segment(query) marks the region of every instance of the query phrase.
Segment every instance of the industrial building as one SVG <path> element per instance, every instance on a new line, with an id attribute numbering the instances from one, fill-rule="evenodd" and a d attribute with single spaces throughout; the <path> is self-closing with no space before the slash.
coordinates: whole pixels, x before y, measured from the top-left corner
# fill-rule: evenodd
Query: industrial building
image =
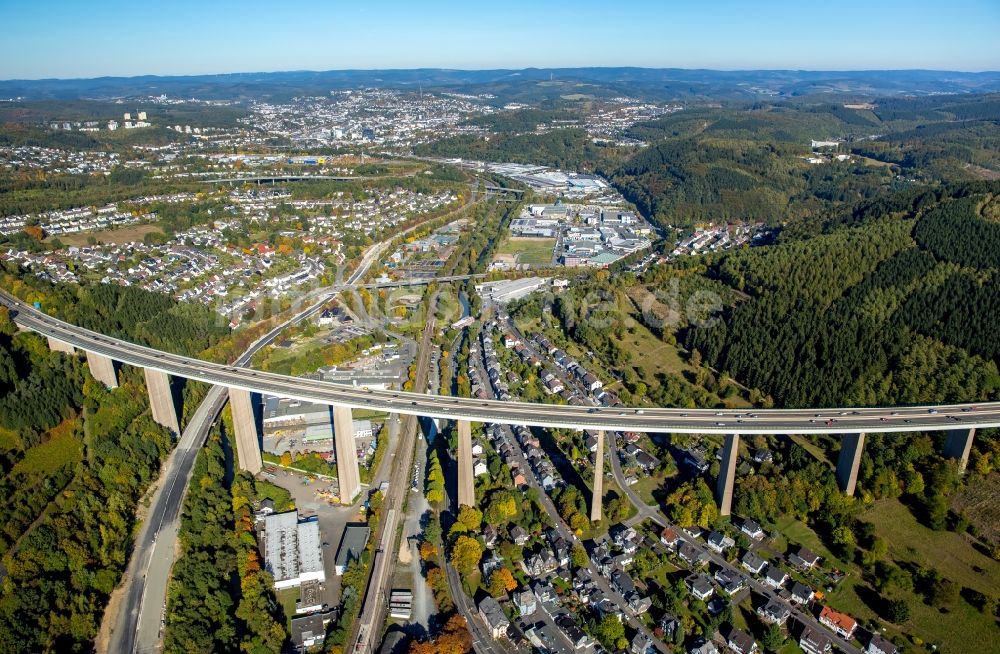
<path id="1" fill-rule="evenodd" d="M 345 529 L 337 555 L 335 565 L 335 574 L 339 576 L 343 575 L 351 561 L 358 560 L 364 551 L 368 541 L 370 530 L 367 525 L 357 524 L 348 524 Z"/>
<path id="2" fill-rule="evenodd" d="M 319 526 L 316 516 L 299 520 L 298 511 L 291 511 L 264 516 L 259 525 L 258 539 L 260 550 L 264 558 L 265 569 L 273 575 L 276 589 L 298 587 L 304 582 L 310 581 L 325 582 L 325 576 Z"/>
<path id="3" fill-rule="evenodd" d="M 326 405 L 308 403 L 269 396 L 264 401 L 263 421 L 263 450 L 273 454 L 312 452 L 327 456 L 331 462 L 335 461 L 334 434 L 331 408 Z M 377 445 L 376 435 L 379 429 L 369 420 L 353 420 L 355 446 L 359 462 L 364 462 L 374 451 Z"/>

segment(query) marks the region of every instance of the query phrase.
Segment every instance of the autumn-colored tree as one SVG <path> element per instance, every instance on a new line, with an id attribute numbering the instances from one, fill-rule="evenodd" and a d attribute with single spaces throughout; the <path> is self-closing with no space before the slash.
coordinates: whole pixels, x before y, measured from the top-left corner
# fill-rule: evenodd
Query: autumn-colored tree
<path id="1" fill-rule="evenodd" d="M 437 553 L 437 547 L 432 543 L 428 541 L 424 541 L 420 546 L 419 552 L 422 560 L 427 561 L 433 558 Z"/>
<path id="2" fill-rule="evenodd" d="M 472 639 L 464 619 L 459 614 L 453 614 L 446 623 L 439 635 L 434 640 L 423 642 L 412 642 L 410 650 L 410 654 L 465 654 L 472 650 Z"/>
<path id="3" fill-rule="evenodd" d="M 282 453 L 280 457 L 280 461 L 281 465 L 286 466 L 291 466 L 293 462 L 291 452 L 287 451 Z"/>
<path id="4" fill-rule="evenodd" d="M 501 567 L 494 570 L 490 575 L 488 587 L 489 592 L 493 597 L 498 598 L 517 588 L 518 585 L 510 570 L 505 567 Z"/>
<path id="5" fill-rule="evenodd" d="M 484 512 L 484 518 L 489 524 L 498 525 L 502 525 L 506 523 L 517 515 L 517 503 L 512 493 L 507 490 L 501 490 L 492 494 Z"/>
<path id="6" fill-rule="evenodd" d="M 26 227 L 23 229 L 24 233 L 38 241 L 43 240 L 44 236 L 44 231 L 40 226 L 36 225 L 32 225 Z"/>
<path id="7" fill-rule="evenodd" d="M 475 532 L 479 530 L 482 524 L 483 514 L 478 508 L 465 505 L 460 508 L 458 519 L 466 528 L 469 531 Z"/>
<path id="8" fill-rule="evenodd" d="M 462 573 L 468 574 L 475 570 L 482 556 L 482 547 L 478 540 L 466 535 L 460 535 L 456 540 L 451 553 L 451 561 L 453 566 Z"/>

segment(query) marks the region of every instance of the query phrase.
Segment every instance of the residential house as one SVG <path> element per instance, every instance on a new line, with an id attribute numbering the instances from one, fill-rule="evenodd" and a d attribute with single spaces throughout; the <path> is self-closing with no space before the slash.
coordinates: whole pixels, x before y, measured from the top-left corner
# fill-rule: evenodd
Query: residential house
<path id="1" fill-rule="evenodd" d="M 777 589 L 782 588 L 787 583 L 789 576 L 784 570 L 772 565 L 768 569 L 763 582 L 772 588 Z"/>
<path id="2" fill-rule="evenodd" d="M 864 650 L 865 654 L 899 654 L 899 649 L 890 641 L 879 634 L 872 634 L 870 639 Z"/>
<path id="3" fill-rule="evenodd" d="M 643 597 L 637 592 L 633 592 L 626 596 L 625 598 L 630 610 L 636 615 L 639 615 L 648 612 L 651 607 L 652 603 L 650 598 Z"/>
<path id="4" fill-rule="evenodd" d="M 829 628 L 842 637 L 851 640 L 857 627 L 857 622 L 849 615 L 835 611 L 828 606 L 824 606 L 821 610 L 819 617 L 819 622 Z"/>
<path id="5" fill-rule="evenodd" d="M 498 533 L 496 528 L 493 524 L 488 524 L 483 529 L 483 541 L 487 548 L 492 549 L 496 544 L 498 537 Z"/>
<path id="6" fill-rule="evenodd" d="M 623 596 L 625 596 L 635 591 L 635 586 L 633 581 L 629 575 L 622 570 L 619 569 L 614 571 L 611 576 L 611 582 Z"/>
<path id="7" fill-rule="evenodd" d="M 809 587 L 799 582 L 795 582 L 791 589 L 791 600 L 799 604 L 806 605 L 812 601 L 814 594 L 813 590 Z"/>
<path id="8" fill-rule="evenodd" d="M 709 548 L 719 554 L 723 554 L 728 548 L 735 546 L 735 540 L 720 531 L 713 531 L 709 536 L 706 542 Z"/>
<path id="9" fill-rule="evenodd" d="M 510 531 L 510 535 L 513 541 L 517 545 L 522 546 L 527 543 L 530 537 L 527 531 L 523 528 L 519 526 L 514 526 Z"/>
<path id="10" fill-rule="evenodd" d="M 685 585 L 693 596 L 702 601 L 706 601 L 711 597 L 714 592 L 714 588 L 709 577 L 704 574 L 692 574 L 685 579 Z"/>
<path id="11" fill-rule="evenodd" d="M 558 562 L 552 552 L 547 549 L 542 549 L 541 551 L 533 555 L 522 560 L 520 564 L 525 573 L 534 577 L 538 577 L 555 570 L 559 567 Z"/>
<path id="12" fill-rule="evenodd" d="M 503 558 L 495 552 L 491 552 L 490 556 L 483 559 L 480 565 L 483 574 L 483 578 L 488 578 L 493 571 L 503 566 Z"/>
<path id="13" fill-rule="evenodd" d="M 757 540 L 762 539 L 765 535 L 759 523 L 751 519 L 748 518 L 743 520 L 741 527 L 742 532 L 752 539 Z"/>
<path id="14" fill-rule="evenodd" d="M 592 602 L 599 615 L 603 618 L 604 615 L 613 615 L 621 622 L 624 618 L 624 610 L 615 602 L 606 597 L 602 597 L 600 600 Z"/>
<path id="15" fill-rule="evenodd" d="M 765 604 L 762 604 L 756 611 L 761 620 L 766 623 L 771 624 L 783 625 L 790 616 L 790 610 L 787 605 L 775 599 L 772 599 Z"/>
<path id="16" fill-rule="evenodd" d="M 767 566 L 767 561 L 752 551 L 748 551 L 742 558 L 741 561 L 744 568 L 754 575 L 759 575 L 763 573 Z"/>
<path id="17" fill-rule="evenodd" d="M 709 559 L 708 554 L 699 548 L 689 543 L 682 543 L 678 551 L 678 556 L 686 563 L 694 567 L 701 567 L 707 564 Z"/>
<path id="18" fill-rule="evenodd" d="M 788 560 L 790 564 L 803 571 L 809 570 L 815 567 L 821 557 L 805 547 L 800 547 L 799 551 L 788 556 Z"/>
<path id="19" fill-rule="evenodd" d="M 692 647 L 688 650 L 688 654 L 720 654 L 719 650 L 715 644 L 711 641 L 707 641 L 704 639 L 697 639 L 692 645 Z"/>
<path id="20" fill-rule="evenodd" d="M 715 574 L 715 579 L 726 593 L 732 596 L 739 592 L 745 588 L 745 578 L 741 575 L 731 571 L 726 568 L 719 568 Z"/>
<path id="21" fill-rule="evenodd" d="M 743 631 L 735 627 L 731 627 L 727 640 L 727 646 L 737 654 L 751 654 L 757 651 L 758 645 L 750 635 Z"/>
<path id="22" fill-rule="evenodd" d="M 507 630 L 510 624 L 496 599 L 491 597 L 487 597 L 479 603 L 479 612 L 480 616 L 486 624 L 493 638 L 502 638 L 506 636 Z"/>
<path id="23" fill-rule="evenodd" d="M 537 609 L 537 604 L 535 595 L 529 590 L 522 590 L 514 594 L 514 601 L 520 615 L 523 616 L 527 616 L 533 614 Z"/>
<path id="24" fill-rule="evenodd" d="M 652 647 L 652 642 L 649 637 L 642 633 L 637 633 L 631 642 L 630 649 L 630 654 L 646 654 Z"/>
<path id="25" fill-rule="evenodd" d="M 806 625 L 798 641 L 799 646 L 805 654 L 827 654 L 832 651 L 832 641 L 830 637 L 815 627 Z"/>
<path id="26" fill-rule="evenodd" d="M 291 640 L 296 652 L 303 652 L 310 648 L 323 644 L 325 637 L 328 623 L 335 617 L 337 611 L 332 609 L 326 612 L 316 613 L 308 615 L 296 616 L 291 619 Z"/>
<path id="27" fill-rule="evenodd" d="M 666 527 L 661 531 L 660 538 L 661 542 L 667 547 L 673 549 L 675 548 L 680 540 L 680 537 L 672 527 Z"/>
<path id="28" fill-rule="evenodd" d="M 660 619 L 658 625 L 663 631 L 665 640 L 672 640 L 677 629 L 681 626 L 679 620 L 674 616 L 668 613 L 664 613 Z"/>
<path id="29" fill-rule="evenodd" d="M 555 620 L 556 624 L 566 637 L 572 644 L 575 649 L 582 649 L 591 643 L 590 639 L 570 616 L 566 614 L 562 614 Z"/>

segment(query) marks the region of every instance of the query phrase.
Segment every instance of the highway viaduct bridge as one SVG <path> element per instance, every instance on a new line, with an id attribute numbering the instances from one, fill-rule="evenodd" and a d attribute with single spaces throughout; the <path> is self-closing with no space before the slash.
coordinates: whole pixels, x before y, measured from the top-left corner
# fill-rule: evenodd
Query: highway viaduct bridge
<path id="1" fill-rule="evenodd" d="M 250 394 L 255 392 L 331 406 L 341 499 L 350 504 L 361 490 L 351 422 L 351 409 L 360 408 L 458 421 L 459 504 L 475 505 L 472 465 L 471 422 L 596 430 L 603 439 L 604 432 L 627 431 L 666 433 L 723 434 L 725 441 L 716 492 L 721 514 L 730 514 L 740 435 L 761 434 L 836 434 L 844 438 L 836 473 L 841 489 L 851 495 L 855 489 L 866 433 L 947 431 L 945 456 L 956 459 L 964 470 L 976 429 L 1000 427 L 1000 402 L 973 404 L 812 409 L 732 410 L 649 408 L 599 408 L 496 401 L 367 389 L 234 367 L 171 354 L 99 334 L 61 321 L 2 293 L 0 302 L 9 308 L 15 324 L 47 337 L 51 349 L 66 352 L 85 350 L 91 374 L 109 387 L 117 386 L 115 361 L 144 368 L 154 420 L 178 434 L 177 408 L 169 391 L 169 376 L 178 376 L 228 388 L 240 467 L 254 474 L 262 468 L 259 437 Z M 591 517 L 599 519 L 603 457 L 597 456 Z"/>

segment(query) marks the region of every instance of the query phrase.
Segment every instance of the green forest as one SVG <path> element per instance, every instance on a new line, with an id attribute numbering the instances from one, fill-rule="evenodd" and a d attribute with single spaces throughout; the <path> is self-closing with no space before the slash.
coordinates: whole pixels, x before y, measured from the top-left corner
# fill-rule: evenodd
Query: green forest
<path id="1" fill-rule="evenodd" d="M 32 333 L 14 334 L 8 315 L 0 316 L 0 357 L 25 377 L 5 389 L 6 396 L 44 409 L 37 414 L 11 410 L 7 400 L 0 411 L 4 473 L 0 484 L 8 489 L 9 497 L 23 501 L 7 515 L 1 540 L 6 575 L 0 590 L 0 650 L 8 652 L 90 652 L 108 598 L 125 569 L 135 516 L 134 509 L 171 447 L 171 436 L 149 416 L 141 374 L 136 370 L 123 371 L 120 387 L 110 392 L 86 375 L 80 359 L 49 352 L 43 339 Z M 42 385 L 57 379 L 63 380 L 56 386 Z"/>
<path id="2" fill-rule="evenodd" d="M 529 133 L 539 121 L 563 119 L 568 110 L 503 112 L 478 119 L 474 123 L 493 130 L 490 136 L 462 135 L 417 147 L 416 154 L 504 162 L 531 163 L 605 175 L 627 199 L 658 224 L 685 227 L 699 222 L 751 220 L 779 224 L 816 216 L 829 217 L 861 201 L 908 188 L 914 179 L 925 182 L 956 182 L 972 180 L 1000 169 L 1000 128 L 996 95 L 962 97 L 880 99 L 870 108 L 848 108 L 842 104 L 808 98 L 778 102 L 693 106 L 629 128 L 626 135 L 649 146 L 639 149 L 595 144 L 583 128 L 568 127 L 539 134 Z M 853 156 L 852 160 L 815 165 L 806 162 L 812 140 L 842 140 L 836 151 Z"/>
<path id="3" fill-rule="evenodd" d="M 983 233 L 971 227 L 980 223 L 983 231 L 995 226 L 983 214 L 995 201 L 990 191 L 963 197 L 979 186 L 958 187 L 935 203 L 910 213 L 839 228 L 807 240 L 790 240 L 768 248 L 754 248 L 719 257 L 709 265 L 708 275 L 750 296 L 726 309 L 723 321 L 706 328 L 691 327 L 683 335 L 687 349 L 698 352 L 715 367 L 771 394 L 780 406 L 878 405 L 996 399 L 1000 397 L 998 299 L 1000 272 L 982 245 Z M 955 227 L 962 222 L 970 224 L 968 230 Z"/>
<path id="4" fill-rule="evenodd" d="M 6 308 L 1 308 L 0 321 L 0 487 L 13 502 L 0 524 L 0 552 L 5 575 L 0 591 L 0 652 L 65 652 L 90 651 L 110 594 L 124 573 L 135 524 L 135 508 L 173 445 L 169 433 L 150 418 L 142 371 L 126 366 L 119 371 L 120 388 L 109 390 L 88 376 L 84 357 L 51 352 L 43 338 L 31 332 L 18 332 Z M 40 302 L 44 309 L 78 324 L 144 344 L 193 356 L 222 343 L 229 332 L 206 307 L 180 304 L 166 296 L 126 287 L 53 285 L 11 268 L 0 272 L 1 287 L 28 302 Z M 191 384 L 183 393 L 191 401 L 203 390 Z"/>
<path id="5" fill-rule="evenodd" d="M 271 575 L 262 568 L 253 528 L 253 507 L 261 499 L 255 479 L 242 472 L 229 482 L 227 474 L 227 452 L 232 455 L 226 427 L 232 421 L 226 420 L 213 428 L 195 463 L 190 490 L 185 500 L 179 535 L 181 554 L 174 566 L 169 590 L 164 651 L 174 653 L 281 652 L 286 639 L 283 614 L 275 599 Z"/>

